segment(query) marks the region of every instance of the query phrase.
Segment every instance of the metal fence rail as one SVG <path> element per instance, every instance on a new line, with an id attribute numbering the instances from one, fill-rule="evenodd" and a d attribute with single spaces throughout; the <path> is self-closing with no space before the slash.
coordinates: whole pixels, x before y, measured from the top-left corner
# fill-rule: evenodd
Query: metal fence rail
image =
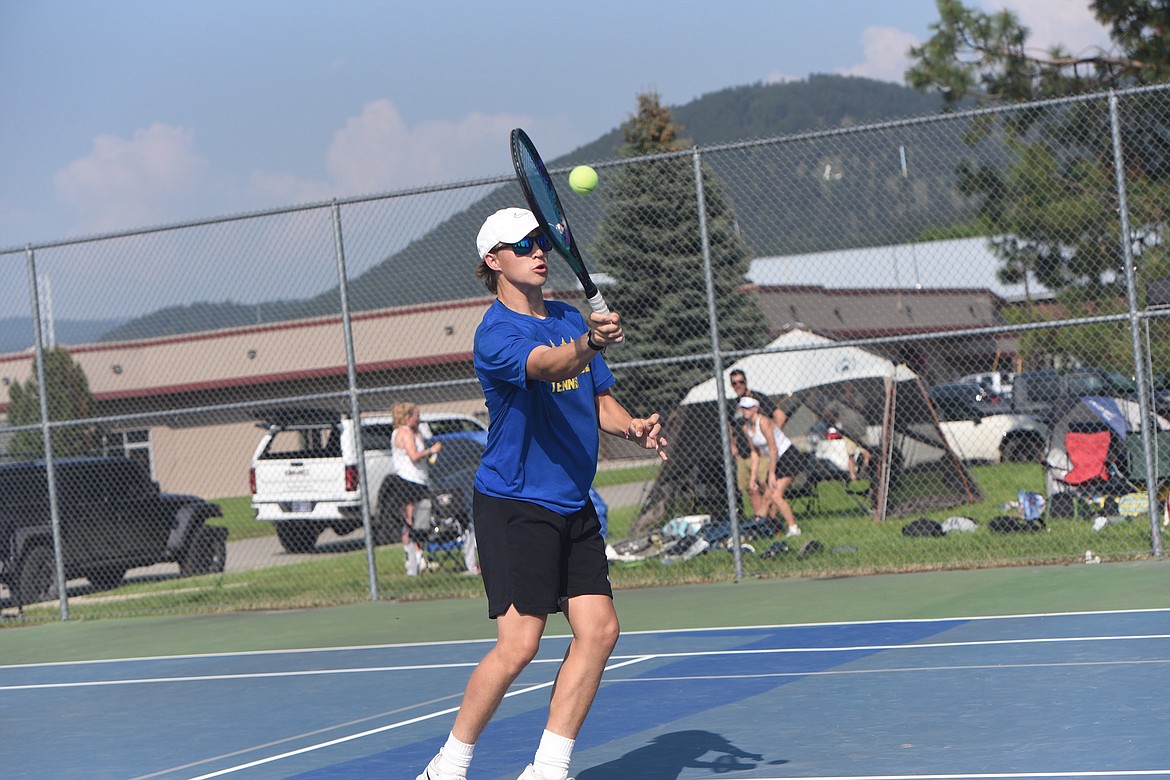
<path id="1" fill-rule="evenodd" d="M 606 501 L 613 581 L 620 586 L 733 578 L 1126 559 L 1161 555 L 1170 443 L 1170 260 L 1163 240 L 1170 190 L 1170 88 L 1139 89 L 692 148 L 661 155 L 593 161 L 602 183 L 593 196 L 562 192 L 587 258 L 627 328 L 629 344 L 606 355 L 619 381 L 614 391 L 633 412 L 667 414 L 671 461 L 651 462 L 623 441 L 605 440 L 597 493 Z M 298 606 L 378 598 L 424 598 L 479 594 L 468 519 L 458 510 L 470 485 L 457 482 L 456 452 L 475 452 L 476 426 L 488 422 L 470 360 L 472 334 L 490 299 L 474 277 L 474 236 L 486 214 L 524 199 L 510 175 L 0 250 L 0 303 L 31 322 L 25 345 L 0 357 L 1 446 L 7 465 L 0 465 L 0 606 L 27 619 Z M 320 495 L 288 499 L 281 522 L 254 518 L 249 474 L 270 424 L 323 419 L 320 435 L 350 436 L 366 458 L 350 457 L 358 478 L 345 510 L 315 509 Z M 456 480 L 435 495 L 435 516 L 457 522 L 427 542 L 425 570 L 409 574 L 396 514 L 384 507 L 385 441 L 377 427 L 346 426 L 354 417 L 385 418 L 400 401 L 416 404 L 448 438 L 432 469 L 434 478 Z M 775 417 L 805 465 L 783 492 L 751 489 L 734 370 L 780 411 Z M 75 484 L 78 455 L 129 457 L 163 492 L 203 497 L 186 503 L 152 495 L 134 509 L 111 510 L 135 484 Z M 31 461 L 49 462 L 39 494 L 4 481 Z M 555 262 L 548 293 L 585 306 L 571 273 Z M 98 321 L 83 338 L 57 339 L 65 324 Z"/>

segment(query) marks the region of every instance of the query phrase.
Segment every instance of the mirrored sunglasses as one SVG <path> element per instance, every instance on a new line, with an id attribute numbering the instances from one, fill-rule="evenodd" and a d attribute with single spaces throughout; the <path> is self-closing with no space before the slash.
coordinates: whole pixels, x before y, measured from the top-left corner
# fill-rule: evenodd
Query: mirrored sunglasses
<path id="1" fill-rule="evenodd" d="M 527 236 L 514 243 L 501 243 L 499 247 L 511 249 L 518 256 L 526 256 L 532 253 L 537 245 L 543 252 L 548 252 L 552 246 L 551 242 L 542 232 L 534 236 Z"/>

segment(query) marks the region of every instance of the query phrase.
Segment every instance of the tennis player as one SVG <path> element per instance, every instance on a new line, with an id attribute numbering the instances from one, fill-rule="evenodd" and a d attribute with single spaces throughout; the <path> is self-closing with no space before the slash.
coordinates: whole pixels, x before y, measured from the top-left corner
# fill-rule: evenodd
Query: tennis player
<path id="1" fill-rule="evenodd" d="M 569 304 L 543 298 L 550 245 L 530 211 L 510 207 L 488 216 L 477 236 L 478 276 L 497 297 L 483 317 L 474 339 L 474 366 L 483 388 L 490 419 L 487 446 L 475 478 L 474 525 L 490 616 L 497 624 L 497 641 L 472 673 L 449 738 L 417 780 L 464 780 L 475 744 L 513 681 L 536 655 L 550 613 L 564 612 L 573 636 L 553 685 L 546 726 L 533 758 L 519 780 L 566 780 L 575 739 L 592 704 L 606 664 L 619 635 L 600 524 L 588 493 L 597 468 L 599 429 L 667 457 L 658 413 L 636 419 L 608 392 L 615 381 L 601 354 L 624 336 L 618 315 L 591 314 L 588 322 Z"/>

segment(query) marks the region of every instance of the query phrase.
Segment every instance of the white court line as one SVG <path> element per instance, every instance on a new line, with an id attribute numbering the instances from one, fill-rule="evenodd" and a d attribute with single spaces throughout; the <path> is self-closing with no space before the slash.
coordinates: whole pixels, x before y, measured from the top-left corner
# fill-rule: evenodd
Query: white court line
<path id="1" fill-rule="evenodd" d="M 786 629 L 902 624 L 917 624 L 1013 620 L 1052 617 L 1081 617 L 1165 613 L 1170 612 L 1170 608 L 1145 608 L 1139 609 L 1013 614 L 982 616 L 959 616 L 931 618 L 898 619 L 894 618 L 854 621 L 839 621 L 779 624 L 703 627 L 676 629 L 657 629 L 622 632 L 622 636 L 646 636 L 705 633 L 728 631 L 756 631 Z M 495 636 L 491 638 L 363 645 L 182 654 L 29 663 L 25 664 L 0 664 L 0 670 L 61 666 L 80 666 L 90 664 L 132 663 L 154 661 L 321 653 L 378 650 L 423 647 L 441 647 L 474 644 L 495 643 Z M 546 640 L 571 639 L 571 634 L 546 634 Z"/>
<path id="2" fill-rule="evenodd" d="M 875 669 L 856 669 L 801 672 L 776 672 L 772 674 L 704 675 L 603 679 L 603 684 L 662 682 L 684 682 L 696 679 L 744 679 L 889 674 L 893 672 L 939 671 L 1032 668 L 1089 667 L 1096 665 L 1137 665 L 1170 663 L 1166 661 L 1087 661 L 1008 664 L 950 665 L 946 667 L 910 667 Z M 307 746 L 199 776 L 191 780 L 212 778 L 329 747 L 443 716 L 459 711 L 459 706 L 446 709 L 342 737 Z M 1109 773 L 1088 772 L 1084 773 L 1061 773 L 1009 775 L 997 774 L 945 775 L 951 778 L 1036 778 L 1068 776 L 1110 776 Z M 608 671 L 683 654 L 639 655 L 606 666 Z M 904 778 L 909 779 L 940 778 L 939 774 L 925 775 L 871 775 L 870 780 Z M 549 688 L 553 682 L 535 684 L 506 694 L 506 698 Z M 843 777 L 839 780 L 867 780 L 861 776 Z M 216 757 L 196 762 L 192 766 L 220 759 Z M 170 774 L 171 769 L 165 769 L 150 776 Z M 803 778 L 803 780 L 835 780 L 831 778 Z M 1154 773 L 1170 773 L 1160 769 Z M 248 751 L 235 751 L 240 754 Z"/>
<path id="3" fill-rule="evenodd" d="M 945 642 L 868 645 L 836 647 L 811 647 L 732 649 L 701 651 L 658 652 L 651 655 L 614 655 L 610 660 L 691 658 L 745 655 L 783 655 L 813 653 L 883 652 L 1016 645 L 1092 642 L 1108 642 L 1170 639 L 1170 633 L 1144 635 L 1095 636 L 1085 637 L 1047 637 L 1004 640 L 980 640 Z M 96 687 L 127 685 L 293 677 L 467 668 L 476 666 L 478 662 L 451 662 L 453 663 L 364 667 L 350 667 L 326 669 L 142 678 L 7 685 L 0 685 L 0 692 L 7 691 Z M 561 663 L 562 658 L 534 659 L 533 664 Z M 1011 664 L 998 664 L 991 668 L 1011 668 Z"/>
<path id="4" fill-rule="evenodd" d="M 814 671 L 739 673 L 651 677 L 647 676 L 603 680 L 603 684 L 639 683 L 648 682 L 672 682 L 706 680 L 725 680 L 822 677 L 901 673 L 906 672 L 971 671 L 998 671 L 1033 668 L 1070 668 L 1074 667 L 1163 665 L 1170 664 L 1170 659 L 1162 660 L 1090 661 L 998 664 L 926 666 L 908 667 L 885 667 L 869 669 L 838 669 Z"/>
<path id="5" fill-rule="evenodd" d="M 459 707 L 453 707 L 332 740 L 220 770 L 195 777 L 189 780 L 207 780 L 287 758 L 340 744 L 457 712 Z M 556 680 L 538 684 L 506 693 L 505 699 L 552 687 Z M 606 671 L 652 659 L 654 656 L 645 656 L 606 666 Z"/>

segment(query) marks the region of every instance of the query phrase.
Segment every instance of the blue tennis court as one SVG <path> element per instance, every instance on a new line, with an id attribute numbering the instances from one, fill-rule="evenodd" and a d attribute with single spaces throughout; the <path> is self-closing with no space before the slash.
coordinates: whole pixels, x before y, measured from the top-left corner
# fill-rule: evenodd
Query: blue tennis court
<path id="1" fill-rule="evenodd" d="M 1072 778 L 1170 775 L 1170 609 L 637 632 L 623 634 L 574 755 L 572 774 L 579 780 L 680 780 L 684 778 Z M 0 730 L 7 746 L 3 776 L 25 778 L 413 778 L 445 738 L 470 671 L 489 645 L 475 641 L 164 657 L 0 667 Z M 544 724 L 549 688 L 568 638 L 550 635 L 538 658 L 518 680 L 479 743 L 470 779 L 514 779 L 529 760 Z"/>

